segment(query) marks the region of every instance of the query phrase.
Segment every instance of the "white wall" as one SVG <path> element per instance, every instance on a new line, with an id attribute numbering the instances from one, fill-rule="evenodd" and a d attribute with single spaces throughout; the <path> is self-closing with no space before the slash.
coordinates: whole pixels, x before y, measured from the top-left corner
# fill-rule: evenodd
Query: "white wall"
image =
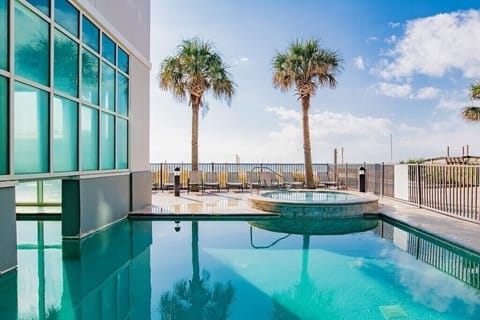
<path id="1" fill-rule="evenodd" d="M 406 164 L 402 164 L 398 165 L 395 165 L 394 170 L 394 197 L 403 200 L 408 201 L 408 165 Z"/>

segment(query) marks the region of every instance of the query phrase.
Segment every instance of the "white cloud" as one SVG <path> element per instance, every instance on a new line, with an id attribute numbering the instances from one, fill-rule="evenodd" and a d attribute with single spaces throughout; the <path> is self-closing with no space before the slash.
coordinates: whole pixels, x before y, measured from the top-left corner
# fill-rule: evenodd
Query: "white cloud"
<path id="1" fill-rule="evenodd" d="M 464 77 L 471 78 L 480 77 L 480 41 L 476 40 L 480 38 L 480 11 L 474 10 L 468 10 L 436 15 L 431 17 L 415 19 L 407 22 L 405 33 L 396 43 L 392 50 L 387 53 L 388 59 L 386 63 L 379 63 L 377 71 L 384 79 L 409 77 L 415 74 L 423 74 L 429 76 L 439 77 L 451 70 L 458 70 L 462 72 Z"/>
<path id="2" fill-rule="evenodd" d="M 437 106 L 437 108 L 443 109 L 454 110 L 460 110 L 460 108 L 467 106 L 468 103 L 464 101 L 458 100 L 454 100 L 442 97 L 439 102 Z"/>
<path id="3" fill-rule="evenodd" d="M 412 91 L 412 87 L 408 84 L 395 84 L 383 82 L 374 85 L 370 87 L 370 90 L 372 90 L 378 95 L 382 95 L 397 98 L 404 98 L 409 97 Z"/>
<path id="4" fill-rule="evenodd" d="M 400 23 L 398 22 L 389 22 L 388 25 L 392 28 L 396 28 L 400 26 Z"/>
<path id="5" fill-rule="evenodd" d="M 364 61 L 362 56 L 358 56 L 354 58 L 354 66 L 359 70 L 364 70 L 365 68 Z"/>
<path id="6" fill-rule="evenodd" d="M 412 99 L 433 99 L 439 96 L 440 91 L 438 88 L 432 87 L 424 87 L 417 90 L 416 93 L 411 96 Z"/>
<path id="7" fill-rule="evenodd" d="M 371 36 L 369 37 L 364 41 L 367 43 L 376 41 L 379 39 L 375 36 Z"/>
<path id="8" fill-rule="evenodd" d="M 398 40 L 396 35 L 391 35 L 391 36 L 385 39 L 384 41 L 389 44 L 391 44 L 397 42 L 397 40 Z"/>
<path id="9" fill-rule="evenodd" d="M 234 60 L 233 65 L 237 65 L 249 62 L 249 58 L 244 56 L 239 56 L 238 58 Z"/>

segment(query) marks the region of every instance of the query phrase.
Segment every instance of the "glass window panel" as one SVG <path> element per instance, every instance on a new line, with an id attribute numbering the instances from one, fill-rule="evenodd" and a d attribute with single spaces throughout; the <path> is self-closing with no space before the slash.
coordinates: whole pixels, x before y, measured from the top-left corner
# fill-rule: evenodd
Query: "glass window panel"
<path id="1" fill-rule="evenodd" d="M 7 70 L 8 66 L 8 32 L 7 34 L 8 26 L 8 7 L 7 0 L 0 0 L 0 69 Z"/>
<path id="2" fill-rule="evenodd" d="M 73 35 L 78 38 L 78 34 L 79 14 L 78 10 L 67 0 L 55 0 L 55 22 L 56 22 L 68 31 Z"/>
<path id="3" fill-rule="evenodd" d="M 57 96 L 54 97 L 53 112 L 53 169 L 55 172 L 70 171 L 76 171 L 78 167 L 77 166 L 77 124 L 78 122 L 77 103 L 73 101 Z"/>
<path id="4" fill-rule="evenodd" d="M 115 44 L 109 37 L 104 34 L 102 34 L 102 56 L 106 59 L 113 64 L 115 64 Z"/>
<path id="5" fill-rule="evenodd" d="M 84 16 L 83 15 L 82 24 L 82 35 L 83 43 L 87 44 L 88 46 L 97 52 L 99 52 L 99 29 L 88 19 Z"/>
<path id="6" fill-rule="evenodd" d="M 9 149 L 8 148 L 9 144 L 8 137 L 8 85 L 6 78 L 0 76 L 0 175 L 9 174 L 8 161 L 9 157 L 8 153 Z"/>
<path id="7" fill-rule="evenodd" d="M 81 132 L 80 130 L 81 138 L 81 170 L 98 170 L 98 110 L 89 107 L 83 106 L 81 108 Z"/>
<path id="8" fill-rule="evenodd" d="M 117 155 L 117 169 L 128 169 L 128 121 L 121 118 L 117 118 L 117 149 L 116 147 Z"/>
<path id="9" fill-rule="evenodd" d="M 43 13 L 48 16 L 49 16 L 50 0 L 27 0 L 27 1 Z"/>
<path id="10" fill-rule="evenodd" d="M 128 74 L 129 64 L 129 57 L 127 53 L 119 47 L 118 48 L 118 68 L 124 72 Z"/>
<path id="11" fill-rule="evenodd" d="M 114 162 L 115 154 L 115 120 L 114 116 L 106 113 L 102 113 L 101 118 L 102 129 L 101 130 L 101 153 L 102 157 L 101 164 L 102 169 L 115 169 L 115 160 Z"/>
<path id="12" fill-rule="evenodd" d="M 114 111 L 115 105 L 115 73 L 114 69 L 107 64 L 102 61 L 102 74 L 101 97 L 101 106 L 106 109 Z"/>
<path id="13" fill-rule="evenodd" d="M 78 44 L 59 31 L 55 29 L 54 50 L 54 85 L 55 89 L 76 97 L 78 96 Z"/>
<path id="14" fill-rule="evenodd" d="M 44 180 L 43 183 L 43 201 L 46 203 L 57 203 L 55 204 L 61 203 L 61 196 L 62 194 L 61 189 L 62 187 L 61 180 Z M 52 234 L 53 233 L 49 232 L 45 233 L 46 238 L 52 238 L 52 235 L 53 235 L 56 240 L 58 233 L 56 232 Z M 55 230 L 51 230 L 52 232 Z"/>
<path id="15" fill-rule="evenodd" d="M 118 81 L 117 94 L 117 112 L 122 115 L 128 116 L 129 98 L 129 87 L 128 78 L 124 76 L 117 72 L 118 76 L 117 81 Z"/>
<path id="16" fill-rule="evenodd" d="M 94 55 L 84 48 L 82 51 L 82 83 L 81 98 L 93 104 L 98 105 L 98 95 L 99 87 L 98 89 L 99 81 L 99 59 Z"/>
<path id="17" fill-rule="evenodd" d="M 15 188 L 15 199 L 16 203 L 38 203 L 37 186 L 37 182 L 20 182 Z"/>
<path id="18" fill-rule="evenodd" d="M 47 86 L 49 85 L 49 24 L 18 2 L 15 2 L 15 70 L 16 74 Z"/>
<path id="19" fill-rule="evenodd" d="M 14 107 L 14 170 L 16 174 L 33 173 L 41 173 L 48 172 L 49 146 L 48 127 L 49 129 L 48 93 L 38 89 L 16 82 L 15 84 Z"/>

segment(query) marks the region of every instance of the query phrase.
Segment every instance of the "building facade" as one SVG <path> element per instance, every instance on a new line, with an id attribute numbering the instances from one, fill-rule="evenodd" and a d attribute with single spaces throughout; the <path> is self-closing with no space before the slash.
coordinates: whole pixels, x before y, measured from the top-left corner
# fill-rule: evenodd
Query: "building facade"
<path id="1" fill-rule="evenodd" d="M 63 237 L 80 238 L 125 217 L 128 211 L 143 207 L 151 202 L 149 164 L 149 100 L 150 0 L 0 0 L 0 222 L 1 228 L 0 243 L 9 245 L 15 238 L 15 189 L 21 181 L 61 180 L 62 231 Z M 8 270 L 12 265 L 13 251 L 0 258 L 0 270 Z"/>

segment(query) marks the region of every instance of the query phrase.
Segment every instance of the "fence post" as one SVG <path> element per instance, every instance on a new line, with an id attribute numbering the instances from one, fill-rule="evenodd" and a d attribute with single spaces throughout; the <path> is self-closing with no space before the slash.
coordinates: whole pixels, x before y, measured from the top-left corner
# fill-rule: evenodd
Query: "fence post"
<path id="1" fill-rule="evenodd" d="M 163 163 L 160 163 L 160 188 L 163 192 Z"/>
<path id="2" fill-rule="evenodd" d="M 417 198 L 418 206 L 420 209 L 421 205 L 421 185 L 420 168 L 420 164 L 418 163 L 416 164 L 417 172 Z"/>
<path id="3" fill-rule="evenodd" d="M 347 168 L 347 164 L 345 161 L 345 190 L 349 189 L 348 188 L 348 182 L 347 178 L 348 172 Z"/>
<path id="4" fill-rule="evenodd" d="M 385 177 L 384 170 L 384 162 L 382 162 L 381 167 L 381 197 L 385 196 L 384 195 L 384 181 Z"/>

